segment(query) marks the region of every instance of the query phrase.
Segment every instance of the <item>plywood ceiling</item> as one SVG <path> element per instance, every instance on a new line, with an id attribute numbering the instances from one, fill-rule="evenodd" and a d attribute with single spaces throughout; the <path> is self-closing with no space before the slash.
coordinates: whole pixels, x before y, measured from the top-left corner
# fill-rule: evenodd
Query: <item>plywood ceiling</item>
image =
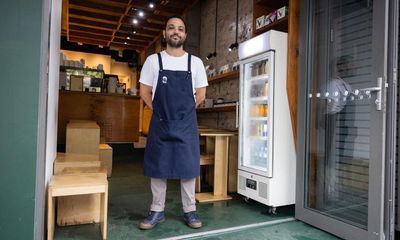
<path id="1" fill-rule="evenodd" d="M 158 1 L 136 0 L 63 0 L 62 21 L 62 35 L 66 36 L 68 41 L 73 42 L 125 49 L 135 50 L 141 52 L 155 41 L 161 34 L 164 27 L 165 20 L 170 16 L 175 15 L 182 15 L 192 8 L 198 0 L 164 0 Z M 150 2 L 154 2 L 154 8 L 149 7 Z M 140 11 L 144 13 L 143 17 L 138 16 Z M 132 19 L 137 19 L 138 23 L 134 24 Z"/>

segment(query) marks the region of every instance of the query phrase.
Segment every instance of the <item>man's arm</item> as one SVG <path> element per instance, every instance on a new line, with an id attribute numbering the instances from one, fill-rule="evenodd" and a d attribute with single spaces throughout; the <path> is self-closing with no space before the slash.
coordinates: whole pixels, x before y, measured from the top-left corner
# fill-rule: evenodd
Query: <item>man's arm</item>
<path id="1" fill-rule="evenodd" d="M 205 99 L 206 91 L 206 87 L 201 87 L 203 88 L 196 88 L 196 107 L 198 107 Z"/>
<path id="2" fill-rule="evenodd" d="M 140 85 L 140 95 L 141 97 L 149 108 L 152 109 L 153 109 L 152 104 L 152 87 L 142 83 Z"/>

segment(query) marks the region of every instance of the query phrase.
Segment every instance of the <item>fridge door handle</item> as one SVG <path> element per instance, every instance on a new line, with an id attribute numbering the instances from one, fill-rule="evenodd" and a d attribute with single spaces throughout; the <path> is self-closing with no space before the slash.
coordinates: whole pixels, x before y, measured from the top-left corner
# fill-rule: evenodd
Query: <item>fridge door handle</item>
<path id="1" fill-rule="evenodd" d="M 387 87 L 387 83 L 383 84 L 383 79 L 382 77 L 378 77 L 377 80 L 377 85 L 376 87 L 364 88 L 356 90 L 354 94 L 357 95 L 358 95 L 360 91 L 367 92 L 365 93 L 369 94 L 372 92 L 377 92 L 377 96 L 375 101 L 376 107 L 376 108 L 378 111 L 382 110 L 382 99 L 383 87 Z"/>
<path id="2" fill-rule="evenodd" d="M 236 101 L 236 118 L 235 125 L 237 129 L 239 126 L 239 101 Z"/>

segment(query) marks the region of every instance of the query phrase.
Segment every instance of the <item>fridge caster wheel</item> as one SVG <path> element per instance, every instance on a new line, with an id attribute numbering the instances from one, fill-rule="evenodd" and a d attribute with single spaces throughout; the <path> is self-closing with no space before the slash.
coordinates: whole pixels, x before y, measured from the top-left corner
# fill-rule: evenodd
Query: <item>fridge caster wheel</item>
<path id="1" fill-rule="evenodd" d="M 251 199 L 248 197 L 243 197 L 244 202 L 249 204 Z"/>
<path id="2" fill-rule="evenodd" d="M 277 214 L 276 211 L 276 207 L 269 207 L 268 212 L 269 214 L 276 215 Z"/>

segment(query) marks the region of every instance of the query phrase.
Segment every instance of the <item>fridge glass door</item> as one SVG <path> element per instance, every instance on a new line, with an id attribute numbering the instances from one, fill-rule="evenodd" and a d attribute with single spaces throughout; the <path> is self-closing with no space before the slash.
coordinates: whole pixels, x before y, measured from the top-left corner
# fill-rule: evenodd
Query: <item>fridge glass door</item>
<path id="1" fill-rule="evenodd" d="M 249 172 L 256 173 L 263 176 L 272 177 L 272 149 L 273 103 L 273 52 L 268 52 L 245 61 L 242 65 L 241 74 L 241 125 L 240 132 L 241 138 L 240 147 L 241 151 L 240 155 L 241 159 L 240 164 L 240 168 Z"/>

